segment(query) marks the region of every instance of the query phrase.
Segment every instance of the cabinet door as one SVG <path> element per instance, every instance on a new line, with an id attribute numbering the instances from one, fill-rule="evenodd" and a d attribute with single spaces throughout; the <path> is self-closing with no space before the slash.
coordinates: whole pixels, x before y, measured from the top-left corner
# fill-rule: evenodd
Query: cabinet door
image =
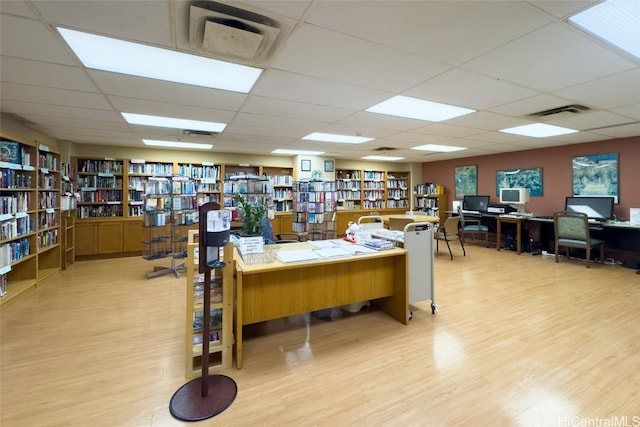
<path id="1" fill-rule="evenodd" d="M 111 253 L 118 253 L 123 252 L 123 223 L 120 221 L 116 222 L 109 222 L 99 223 L 98 228 L 98 250 L 100 254 Z"/>
<path id="2" fill-rule="evenodd" d="M 97 228 L 98 230 L 97 223 L 84 223 L 81 221 L 76 221 L 75 227 L 76 229 L 76 256 L 90 255 L 94 255 L 98 253 Z"/>
<path id="3" fill-rule="evenodd" d="M 141 252 L 143 249 L 144 230 L 143 225 L 143 221 L 126 221 L 124 224 L 124 252 Z"/>

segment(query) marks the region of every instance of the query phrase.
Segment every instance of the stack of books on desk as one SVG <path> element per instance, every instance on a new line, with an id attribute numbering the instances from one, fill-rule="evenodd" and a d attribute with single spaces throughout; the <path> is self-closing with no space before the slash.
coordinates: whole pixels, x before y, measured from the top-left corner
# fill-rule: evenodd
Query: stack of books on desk
<path id="1" fill-rule="evenodd" d="M 381 250 L 392 249 L 394 246 L 392 242 L 388 240 L 376 238 L 370 238 L 372 239 L 365 240 L 363 243 L 364 246 L 377 250 Z"/>

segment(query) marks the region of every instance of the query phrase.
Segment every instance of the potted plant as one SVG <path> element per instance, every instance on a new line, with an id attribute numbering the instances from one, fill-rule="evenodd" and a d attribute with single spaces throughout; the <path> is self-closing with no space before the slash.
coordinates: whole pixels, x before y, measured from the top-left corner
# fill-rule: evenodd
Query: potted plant
<path id="1" fill-rule="evenodd" d="M 236 196 L 238 203 L 237 209 L 238 209 L 239 216 L 242 222 L 242 236 L 261 236 L 263 231 L 262 220 L 266 213 L 266 206 L 255 202 L 252 202 L 239 193 L 237 193 Z"/>

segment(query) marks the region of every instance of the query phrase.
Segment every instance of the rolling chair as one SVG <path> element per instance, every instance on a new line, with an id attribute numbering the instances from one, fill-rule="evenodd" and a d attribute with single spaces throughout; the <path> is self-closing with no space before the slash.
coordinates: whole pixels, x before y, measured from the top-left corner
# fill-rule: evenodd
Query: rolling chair
<path id="1" fill-rule="evenodd" d="M 436 251 L 439 251 L 438 244 L 439 240 L 445 241 L 450 254 L 451 260 L 453 260 L 453 255 L 448 241 L 458 240 L 460 242 L 463 252 L 463 256 L 466 256 L 466 252 L 465 250 L 463 241 L 461 237 L 461 231 L 459 230 L 460 218 L 459 216 L 451 217 L 447 218 L 443 225 L 439 227 L 435 235 L 436 243 Z"/>
<path id="2" fill-rule="evenodd" d="M 578 248 L 586 250 L 586 266 L 590 269 L 590 263 L 591 249 L 595 247 L 599 249 L 599 259 L 604 263 L 604 240 L 591 238 L 590 233 L 588 218 L 587 214 L 570 211 L 561 211 L 554 213 L 555 247 L 555 262 L 559 263 L 559 247 L 565 247 L 567 259 L 569 256 L 569 248 Z"/>
<path id="3" fill-rule="evenodd" d="M 265 244 L 274 244 L 293 243 L 301 241 L 299 237 L 296 233 L 290 232 L 286 232 L 282 233 L 274 234 L 272 226 L 270 220 L 265 216 L 261 219 L 262 229 L 262 233 Z"/>
<path id="4" fill-rule="evenodd" d="M 480 234 L 484 235 L 485 246 L 488 248 L 489 246 L 488 235 L 489 229 L 487 225 L 482 225 L 480 219 L 471 219 L 465 218 L 462 208 L 458 207 L 458 213 L 460 218 L 461 238 L 462 242 L 464 243 L 467 234 L 471 234 L 474 240 L 479 240 L 476 238 L 476 234 Z"/>

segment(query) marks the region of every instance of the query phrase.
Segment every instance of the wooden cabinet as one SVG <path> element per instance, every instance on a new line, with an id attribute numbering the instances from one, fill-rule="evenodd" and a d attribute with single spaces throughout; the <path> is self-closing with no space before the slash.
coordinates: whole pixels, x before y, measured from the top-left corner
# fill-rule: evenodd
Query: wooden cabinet
<path id="1" fill-rule="evenodd" d="M 202 327 L 204 286 L 209 286 L 211 290 L 210 307 L 211 317 L 209 335 L 209 374 L 232 366 L 232 355 L 233 335 L 232 331 L 233 311 L 233 244 L 228 244 L 222 250 L 222 260 L 226 262 L 226 267 L 221 270 L 212 270 L 210 283 L 204 283 L 205 275 L 198 272 L 198 230 L 189 231 L 187 250 L 186 311 L 186 378 L 191 379 L 201 375 L 203 355 L 203 338 Z"/>
<path id="2" fill-rule="evenodd" d="M 75 226 L 77 235 L 76 242 L 76 257 L 87 256 L 94 256 L 98 255 L 122 253 L 124 248 L 124 235 L 123 237 L 124 227 L 122 221 L 115 220 L 113 221 L 77 221 Z"/>
<path id="3" fill-rule="evenodd" d="M 124 252 L 129 253 L 142 254 L 143 248 L 144 230 L 143 223 L 142 219 L 138 220 L 129 220 L 123 222 L 124 234 Z"/>

